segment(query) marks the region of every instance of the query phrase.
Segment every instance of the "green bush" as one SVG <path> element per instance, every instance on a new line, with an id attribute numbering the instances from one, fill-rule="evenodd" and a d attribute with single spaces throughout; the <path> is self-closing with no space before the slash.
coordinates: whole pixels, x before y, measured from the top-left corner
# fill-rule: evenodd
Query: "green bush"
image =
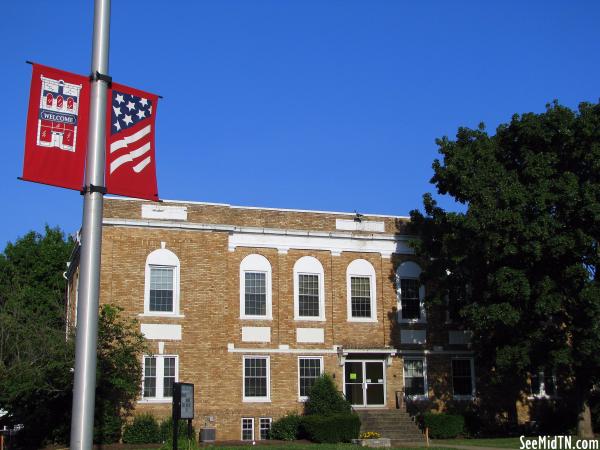
<path id="1" fill-rule="evenodd" d="M 321 415 L 325 416 L 335 414 L 350 414 L 351 410 L 351 405 L 338 390 L 333 380 L 329 374 L 324 374 L 316 380 L 309 391 L 308 399 L 305 405 L 305 410 L 307 415 Z"/>
<path id="2" fill-rule="evenodd" d="M 303 418 L 294 413 L 285 416 L 277 420 L 272 423 L 269 435 L 270 439 L 289 441 L 294 440 L 300 437 L 300 426 Z"/>
<path id="3" fill-rule="evenodd" d="M 121 432 L 124 421 L 119 412 L 111 402 L 100 398 L 96 403 L 94 423 L 93 438 L 94 443 L 99 444 L 108 444 L 117 443 L 121 437 Z"/>
<path id="4" fill-rule="evenodd" d="M 122 439 L 124 443 L 131 444 L 154 443 L 158 443 L 162 442 L 158 423 L 154 416 L 150 414 L 142 414 L 135 417 L 132 423 L 130 423 L 125 426 Z"/>
<path id="5" fill-rule="evenodd" d="M 171 416 L 160 423 L 160 442 L 172 441 L 173 433 L 173 421 Z M 179 439 L 187 439 L 188 435 L 188 431 L 187 420 L 178 420 L 178 435 Z M 192 425 L 192 436 L 195 440 L 195 430 Z"/>
<path id="6" fill-rule="evenodd" d="M 450 414 L 438 413 L 425 413 L 422 417 L 422 423 L 424 427 L 429 428 L 429 436 L 435 439 L 454 438 L 463 433 L 464 427 L 464 420 L 463 416 Z"/>
<path id="7" fill-rule="evenodd" d="M 312 441 L 322 443 L 328 443 L 349 442 L 353 439 L 358 438 L 360 431 L 360 418 L 355 414 L 340 413 L 342 414 L 336 414 L 324 416 L 320 415 L 313 415 L 302 417 L 302 428 L 307 437 Z"/>

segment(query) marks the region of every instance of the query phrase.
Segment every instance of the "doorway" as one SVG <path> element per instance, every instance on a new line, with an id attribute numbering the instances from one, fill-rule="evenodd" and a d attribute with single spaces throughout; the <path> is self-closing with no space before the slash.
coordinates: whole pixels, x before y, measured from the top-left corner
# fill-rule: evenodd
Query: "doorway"
<path id="1" fill-rule="evenodd" d="M 386 402 L 385 393 L 385 373 L 383 361 L 353 360 L 349 361 L 347 360 L 344 365 L 344 393 L 346 397 L 354 407 L 384 407 Z"/>

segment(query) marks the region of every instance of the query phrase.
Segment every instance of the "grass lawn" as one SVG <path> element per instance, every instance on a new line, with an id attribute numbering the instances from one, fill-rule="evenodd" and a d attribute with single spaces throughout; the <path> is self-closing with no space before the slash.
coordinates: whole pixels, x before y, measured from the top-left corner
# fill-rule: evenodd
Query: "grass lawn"
<path id="1" fill-rule="evenodd" d="M 239 450 L 245 448 L 253 448 L 260 447 L 264 450 L 326 450 L 357 450 L 363 448 L 353 444 L 322 444 L 300 443 L 279 444 L 254 445 L 256 446 L 251 445 L 221 446 L 219 445 L 203 447 L 204 448 L 214 448 L 220 450 Z M 425 444 L 421 447 L 393 447 L 402 450 L 424 450 Z M 435 450 L 455 450 L 455 449 L 436 446 Z M 185 447 L 180 445 L 178 450 L 185 450 Z"/>
<path id="2" fill-rule="evenodd" d="M 453 445 L 482 447 L 499 448 L 507 448 L 518 449 L 520 446 L 520 442 L 519 437 L 508 437 L 506 438 L 492 438 L 470 439 L 456 439 L 436 440 L 432 440 L 432 444 L 436 446 L 439 445 L 447 445 L 451 446 Z"/>

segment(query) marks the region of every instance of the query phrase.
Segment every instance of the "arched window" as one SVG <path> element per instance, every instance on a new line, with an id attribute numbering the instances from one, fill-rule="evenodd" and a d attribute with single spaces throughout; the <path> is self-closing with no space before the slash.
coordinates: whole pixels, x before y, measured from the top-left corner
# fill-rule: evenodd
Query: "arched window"
<path id="1" fill-rule="evenodd" d="M 293 268 L 294 294 L 294 316 L 296 320 L 319 321 L 325 320 L 324 299 L 324 270 L 319 260 L 311 256 L 304 256 L 297 260 Z"/>
<path id="2" fill-rule="evenodd" d="M 426 322 L 424 303 L 425 289 L 419 279 L 421 272 L 420 266 L 414 262 L 410 261 L 405 261 L 397 267 L 396 276 L 396 282 L 399 322 Z"/>
<path id="3" fill-rule="evenodd" d="M 150 315 L 179 315 L 179 293 L 180 263 L 178 257 L 171 251 L 165 248 L 161 248 L 150 253 L 146 259 L 145 274 L 145 282 L 144 313 Z"/>
<path id="4" fill-rule="evenodd" d="M 367 261 L 363 259 L 358 259 L 353 261 L 348 265 L 347 272 L 347 313 L 348 321 L 367 322 L 377 322 L 376 299 L 376 276 L 374 267 Z"/>
<path id="5" fill-rule="evenodd" d="M 256 254 L 252 254 L 245 257 L 240 264 L 240 318 L 247 319 L 272 320 L 271 265 L 268 260 L 264 256 Z"/>

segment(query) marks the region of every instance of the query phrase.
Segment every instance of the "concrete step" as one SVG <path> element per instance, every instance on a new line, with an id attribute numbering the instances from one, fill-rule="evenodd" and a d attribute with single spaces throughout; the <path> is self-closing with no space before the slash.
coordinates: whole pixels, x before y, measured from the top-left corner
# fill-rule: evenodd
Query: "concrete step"
<path id="1" fill-rule="evenodd" d="M 356 410 L 361 420 L 361 432 L 370 431 L 377 431 L 382 437 L 391 439 L 397 442 L 424 442 L 424 437 L 408 413 L 404 411 L 392 409 L 380 409 L 376 410 Z"/>

